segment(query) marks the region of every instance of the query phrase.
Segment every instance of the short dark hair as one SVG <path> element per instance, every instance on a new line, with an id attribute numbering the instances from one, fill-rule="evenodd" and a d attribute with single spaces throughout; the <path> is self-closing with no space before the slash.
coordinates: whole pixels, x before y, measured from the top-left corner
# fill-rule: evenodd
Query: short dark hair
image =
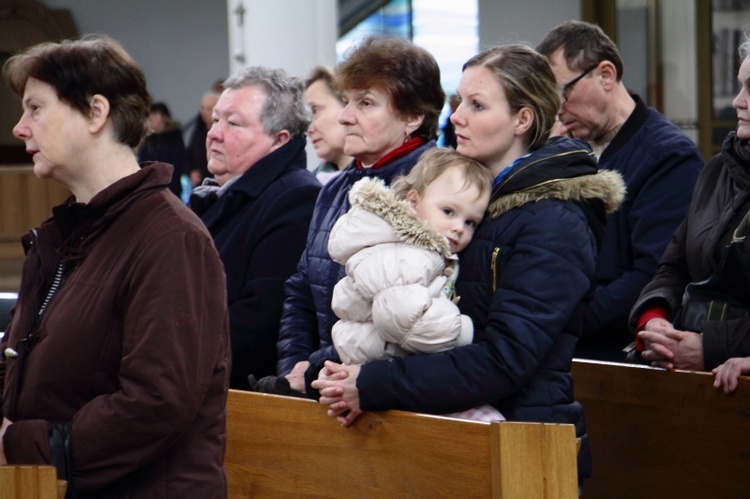
<path id="1" fill-rule="evenodd" d="M 161 102 L 156 102 L 151 104 L 150 109 L 150 113 L 156 113 L 160 114 L 164 116 L 169 120 L 171 120 L 171 115 L 170 111 L 168 107 L 165 103 Z"/>
<path id="2" fill-rule="evenodd" d="M 616 78 L 618 82 L 622 80 L 624 72 L 624 66 L 621 56 L 617 47 L 598 25 L 580 21 L 568 21 L 552 29 L 537 46 L 537 51 L 549 58 L 558 49 L 563 48 L 563 56 L 568 66 L 573 70 L 582 71 L 595 65 L 604 60 L 611 62 L 615 67 L 617 74 Z"/>
<path id="3" fill-rule="evenodd" d="M 54 88 L 59 99 L 86 116 L 90 114 L 90 99 L 97 94 L 104 96 L 109 102 L 111 119 L 114 127 L 116 140 L 133 148 L 138 146 L 149 130 L 147 119 L 151 101 L 143 72 L 135 61 L 116 40 L 102 35 L 90 35 L 77 40 L 67 40 L 57 43 L 46 42 L 32 47 L 10 58 L 4 66 L 3 71 L 11 89 L 17 96 L 22 97 L 29 77 L 50 85 Z"/>
<path id="4" fill-rule="evenodd" d="M 441 86 L 439 66 L 434 57 L 426 50 L 403 38 L 372 36 L 365 39 L 347 53 L 345 59 L 335 67 L 335 83 L 339 90 L 376 88 L 385 92 L 390 98 L 393 109 L 402 118 L 423 116 L 422 125 L 410 135 L 428 140 L 436 139 L 439 117 L 445 102 L 445 94 Z"/>

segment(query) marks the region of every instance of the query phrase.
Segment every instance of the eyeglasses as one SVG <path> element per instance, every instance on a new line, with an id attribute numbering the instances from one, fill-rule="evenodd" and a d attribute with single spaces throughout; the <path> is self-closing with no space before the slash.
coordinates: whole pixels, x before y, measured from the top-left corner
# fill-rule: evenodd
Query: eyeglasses
<path id="1" fill-rule="evenodd" d="M 596 63 L 586 69 L 576 77 L 567 83 L 563 85 L 560 89 L 560 94 L 562 98 L 562 103 L 566 102 L 571 91 L 574 85 L 588 74 L 598 67 L 599 63 Z"/>

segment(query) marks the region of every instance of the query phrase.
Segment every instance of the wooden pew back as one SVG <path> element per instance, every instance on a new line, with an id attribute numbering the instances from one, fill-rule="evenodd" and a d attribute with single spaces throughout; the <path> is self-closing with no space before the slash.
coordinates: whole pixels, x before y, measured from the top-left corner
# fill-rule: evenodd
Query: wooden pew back
<path id="1" fill-rule="evenodd" d="M 593 477 L 584 484 L 584 497 L 746 497 L 750 492 L 750 385 L 743 379 L 735 394 L 727 395 L 712 388 L 713 376 L 709 373 L 670 371 L 643 366 L 590 361 L 574 359 L 572 370 L 576 398 L 584 407 L 587 429 L 592 449 Z"/>
<path id="2" fill-rule="evenodd" d="M 265 394 L 230 390 L 228 402 L 226 467 L 230 498 L 305 497 L 578 497 L 575 429 L 570 425 L 519 423 L 483 423 L 398 411 L 364 414 L 349 428 L 342 428 L 326 414 L 325 408 L 313 401 Z"/>
<path id="3" fill-rule="evenodd" d="M 17 499 L 63 499 L 66 492 L 67 482 L 57 479 L 57 471 L 53 466 L 26 465 L 28 466 L 16 465 L 12 466 L 0 466 L 0 498 Z"/>

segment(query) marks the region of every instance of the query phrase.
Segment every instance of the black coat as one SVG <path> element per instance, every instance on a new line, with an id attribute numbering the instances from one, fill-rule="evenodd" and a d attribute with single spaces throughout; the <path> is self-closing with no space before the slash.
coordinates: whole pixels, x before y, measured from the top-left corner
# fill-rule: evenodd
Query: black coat
<path id="1" fill-rule="evenodd" d="M 160 133 L 152 133 L 145 138 L 138 151 L 138 159 L 139 163 L 144 163 L 149 161 L 166 163 L 172 165 L 173 169 L 171 178 L 169 188 L 176 196 L 181 197 L 182 190 L 181 179 L 183 172 L 183 167 L 185 160 L 185 147 L 181 130 L 177 127 L 173 127 Z"/>
<path id="2" fill-rule="evenodd" d="M 306 168 L 305 138 L 297 137 L 260 160 L 231 185 L 224 194 L 217 199 L 213 196 L 201 198 L 198 191 L 191 198 L 190 205 L 199 215 L 210 231 L 225 267 L 229 308 L 232 361 L 231 388 L 250 389 L 246 377 L 252 373 L 258 378 L 276 373 L 276 345 L 282 306 L 284 299 L 284 283 L 294 272 L 305 246 L 307 230 L 321 185 Z"/>
<path id="3" fill-rule="evenodd" d="M 658 304 L 666 305 L 668 312 L 668 320 L 672 321 L 679 311 L 685 287 L 689 282 L 705 280 L 714 272 L 724 247 L 728 244 L 735 229 L 750 206 L 750 160 L 742 160 L 734 150 L 735 134 L 731 133 L 723 145 L 722 151 L 711 159 L 703 170 L 697 182 L 686 218 L 677 229 L 660 262 L 655 276 L 644 288 L 630 315 L 630 324 L 633 330 L 644 311 Z M 706 369 L 710 370 L 731 357 L 750 355 L 750 318 L 731 321 L 705 321 L 703 329 L 704 355 Z"/>

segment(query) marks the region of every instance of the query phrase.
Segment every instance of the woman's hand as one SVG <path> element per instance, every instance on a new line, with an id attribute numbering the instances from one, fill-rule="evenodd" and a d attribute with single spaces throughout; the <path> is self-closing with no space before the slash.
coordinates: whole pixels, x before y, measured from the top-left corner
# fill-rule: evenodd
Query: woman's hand
<path id="1" fill-rule="evenodd" d="M 703 344 L 701 334 L 677 330 L 667 320 L 660 318 L 654 318 L 647 323 L 644 329 L 638 333 L 638 337 L 643 341 L 645 348 L 642 354 L 643 358 L 651 361 L 651 366 L 669 369 L 705 370 L 705 363 L 703 355 Z"/>
<path id="2" fill-rule="evenodd" d="M 0 466 L 8 465 L 7 460 L 4 452 L 3 439 L 7 429 L 12 423 L 11 421 L 6 418 L 3 418 L 2 425 L 0 425 Z"/>
<path id="3" fill-rule="evenodd" d="M 717 389 L 723 389 L 724 393 L 731 393 L 737 388 L 739 379 L 741 375 L 750 373 L 750 357 L 744 357 L 740 358 L 731 358 L 721 365 L 713 369 L 712 372 L 716 376 L 713 386 Z"/>
<path id="4" fill-rule="evenodd" d="M 320 403 L 328 407 L 328 415 L 335 418 L 345 427 L 349 427 L 362 412 L 359 406 L 359 397 L 356 380 L 360 371 L 360 365 L 344 365 L 326 360 L 324 368 L 320 371 L 318 379 L 312 382 L 312 387 L 318 390 L 321 394 Z"/>

